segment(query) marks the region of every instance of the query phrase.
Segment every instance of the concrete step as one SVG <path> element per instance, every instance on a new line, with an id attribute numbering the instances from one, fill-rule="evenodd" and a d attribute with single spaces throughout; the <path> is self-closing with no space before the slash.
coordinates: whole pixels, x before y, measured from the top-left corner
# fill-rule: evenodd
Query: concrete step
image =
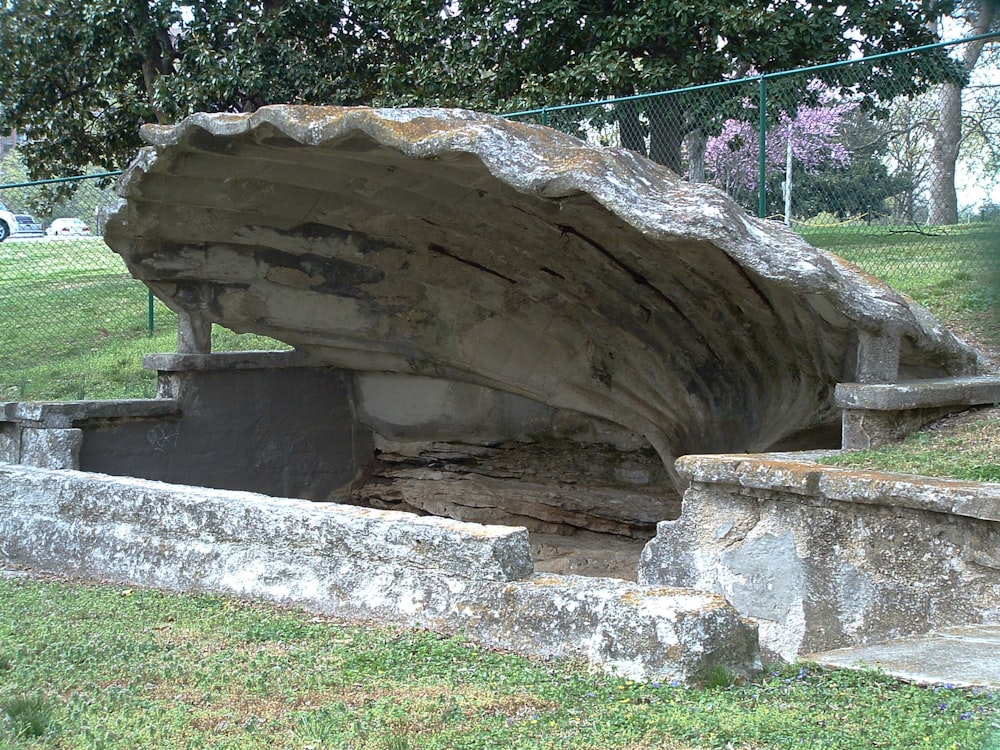
<path id="1" fill-rule="evenodd" d="M 895 677 L 920 684 L 965 687 L 1000 688 L 1000 625 L 973 625 L 944 628 L 925 635 L 902 638 L 875 645 L 840 649 L 810 655 L 805 659 L 827 666 L 849 668 L 875 668 Z"/>

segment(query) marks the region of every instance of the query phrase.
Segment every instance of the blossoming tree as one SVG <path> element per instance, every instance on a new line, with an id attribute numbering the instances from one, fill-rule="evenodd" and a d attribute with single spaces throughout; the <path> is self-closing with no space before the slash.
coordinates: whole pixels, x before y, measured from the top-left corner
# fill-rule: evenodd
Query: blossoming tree
<path id="1" fill-rule="evenodd" d="M 770 173 L 784 171 L 785 223 L 791 222 L 791 190 L 794 167 L 808 172 L 827 164 L 847 166 L 852 156 L 840 137 L 846 116 L 858 106 L 852 102 L 822 101 L 814 106 L 802 105 L 794 113 L 782 112 L 777 122 L 767 129 L 764 150 L 765 169 Z M 705 149 L 705 162 L 710 181 L 721 187 L 735 199 L 748 205 L 758 190 L 760 154 L 760 139 L 758 130 L 750 122 L 730 118 L 726 120 L 719 135 L 708 138 Z"/>

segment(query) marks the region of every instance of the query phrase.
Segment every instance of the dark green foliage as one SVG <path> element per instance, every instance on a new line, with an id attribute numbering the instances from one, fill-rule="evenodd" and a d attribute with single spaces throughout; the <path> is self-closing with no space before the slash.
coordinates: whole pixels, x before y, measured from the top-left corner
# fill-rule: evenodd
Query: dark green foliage
<path id="1" fill-rule="evenodd" d="M 87 164 L 110 170 L 124 167 L 139 146 L 138 129 L 143 122 L 172 122 L 194 111 L 250 111 L 270 103 L 421 105 L 457 105 L 497 111 L 659 90 L 846 58 L 856 49 L 866 53 L 897 50 L 935 40 L 926 22 L 951 9 L 952 2 L 933 0 L 824 0 L 810 3 L 756 0 L 740 4 L 678 0 L 466 0 L 460 4 L 438 0 L 353 0 L 343 3 L 282 0 L 211 0 L 182 6 L 165 0 L 8 0 L 0 3 L 0 130 L 16 129 L 31 134 L 26 156 L 33 178 L 75 174 Z M 625 140 L 647 152 L 661 163 L 674 164 L 682 137 L 692 129 L 689 103 L 648 113 Z M 932 78 L 919 61 L 899 60 L 860 72 L 855 83 L 874 93 L 885 80 L 922 89 Z"/>

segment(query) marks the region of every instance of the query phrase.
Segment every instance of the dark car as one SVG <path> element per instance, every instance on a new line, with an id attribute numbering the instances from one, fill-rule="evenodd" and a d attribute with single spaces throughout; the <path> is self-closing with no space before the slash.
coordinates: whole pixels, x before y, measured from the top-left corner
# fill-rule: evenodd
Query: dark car
<path id="1" fill-rule="evenodd" d="M 41 223 L 30 215 L 24 214 L 16 214 L 15 217 L 17 222 L 18 228 L 16 232 L 13 236 L 18 237 L 37 237 L 45 235 L 45 231 Z"/>

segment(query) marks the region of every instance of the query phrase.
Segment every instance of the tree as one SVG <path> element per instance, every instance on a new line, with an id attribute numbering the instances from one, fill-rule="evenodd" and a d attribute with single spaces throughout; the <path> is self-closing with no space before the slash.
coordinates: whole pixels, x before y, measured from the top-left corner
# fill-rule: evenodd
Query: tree
<path id="1" fill-rule="evenodd" d="M 845 58 L 852 54 L 901 49 L 936 39 L 926 22 L 951 10 L 950 0 L 754 0 L 739 4 L 686 0 L 373 0 L 209 0 L 185 5 L 168 0 L 0 0 L 0 130 L 16 128 L 31 137 L 25 152 L 33 177 L 72 173 L 87 163 L 109 169 L 122 167 L 138 148 L 138 127 L 145 122 L 171 122 L 194 111 L 251 111 L 264 104 L 288 102 L 323 104 L 452 105 L 499 111 L 666 89 Z M 689 97 L 660 108 L 623 108 L 618 119 L 624 142 L 677 169 L 684 140 L 702 125 L 696 100 Z M 860 84 L 870 88 L 898 73 L 888 63 Z"/>
<path id="2" fill-rule="evenodd" d="M 928 224 L 934 225 L 950 225 L 958 222 L 958 204 L 956 186 L 956 169 L 962 138 L 962 89 L 965 82 L 947 81 L 940 84 L 938 91 L 938 120 L 933 136 L 931 158 Z M 965 21 L 973 35 L 981 35 L 989 32 L 1000 18 L 996 12 L 996 0 L 963 0 L 959 5 L 954 17 Z M 962 45 L 958 53 L 958 60 L 966 76 L 972 73 L 983 51 L 985 40 L 979 40 Z"/>
<path id="3" fill-rule="evenodd" d="M 808 173 L 826 165 L 847 166 L 852 158 L 843 142 L 842 133 L 848 115 L 858 107 L 855 103 L 831 101 L 815 106 L 800 106 L 794 113 L 782 112 L 775 128 L 769 131 L 764 152 L 765 166 L 768 171 L 784 174 L 786 189 L 790 195 L 793 163 Z M 759 136 L 753 126 L 745 120 L 727 119 L 719 135 L 707 139 L 705 151 L 706 166 L 716 184 L 722 187 L 733 197 L 746 205 L 752 204 L 755 200 L 759 179 Z M 786 222 L 791 219 L 786 198 Z M 814 84 L 810 87 L 815 91 L 824 88 Z"/>

